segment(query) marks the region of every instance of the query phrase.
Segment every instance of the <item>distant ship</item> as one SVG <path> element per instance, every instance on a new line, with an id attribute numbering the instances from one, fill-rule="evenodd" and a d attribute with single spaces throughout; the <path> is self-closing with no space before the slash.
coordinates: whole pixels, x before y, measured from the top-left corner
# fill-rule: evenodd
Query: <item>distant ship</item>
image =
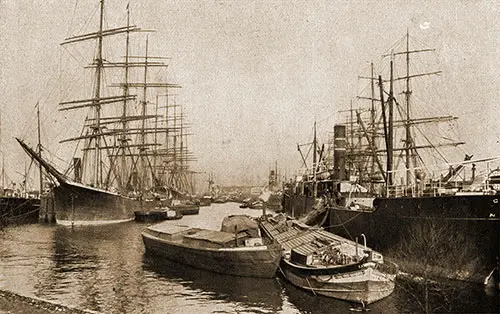
<path id="1" fill-rule="evenodd" d="M 5 169 L 3 159 L 1 163 L 0 176 L 0 227 L 13 224 L 19 224 L 34 223 L 38 222 L 38 218 L 40 203 L 40 191 L 29 191 L 26 185 L 28 174 L 25 174 L 25 178 L 23 182 L 20 186 L 13 182 L 9 184 L 6 181 Z"/>
<path id="2" fill-rule="evenodd" d="M 24 193 L 19 194 L 4 188 L 4 193 L 0 197 L 0 226 L 4 225 L 13 224 L 34 223 L 38 222 L 38 216 L 40 203 L 40 199 L 37 192 L 36 194 Z"/>
<path id="3" fill-rule="evenodd" d="M 131 55 L 130 42 L 133 33 L 147 32 L 131 24 L 127 5 L 127 26 L 104 29 L 104 0 L 100 0 L 98 31 L 66 38 L 62 45 L 68 45 L 85 41 L 97 41 L 96 54 L 89 66 L 94 71 L 93 96 L 88 99 L 67 101 L 59 104 L 59 111 L 86 109 L 90 111 L 85 119 L 84 129 L 80 135 L 61 142 L 83 142 L 82 157 L 74 157 L 71 166 L 72 176 L 60 171 L 21 140 L 17 140 L 30 157 L 38 161 L 48 174 L 57 180 L 50 196 L 57 223 L 69 225 L 115 223 L 134 219 L 134 211 L 168 205 L 172 199 L 189 198 L 193 193 L 192 178 L 193 172 L 189 170 L 189 162 L 193 159 L 186 145 L 187 133 L 181 106 L 177 104 L 172 90 L 182 86 L 167 82 L 166 71 L 168 58 L 148 55 L 148 38 L 145 39 L 145 55 Z M 113 56 L 104 53 L 108 43 L 117 43 L 107 37 L 124 36 L 125 48 L 123 61 L 113 61 Z M 111 89 L 121 89 L 121 94 L 105 90 L 104 78 L 105 72 L 115 79 L 120 79 L 119 83 L 111 85 Z M 133 77 L 143 77 L 141 82 L 131 82 Z M 134 90 L 140 92 L 142 98 L 132 94 Z M 149 76 L 154 77 L 161 82 L 152 82 Z M 147 74 L 155 70 L 164 71 L 159 73 Z"/>
<path id="4" fill-rule="evenodd" d="M 268 195 L 266 202 L 265 200 L 265 205 L 267 209 L 270 209 L 276 212 L 280 212 L 282 209 L 282 190 L 279 173 L 278 172 L 277 161 L 274 169 L 269 170 L 269 177 L 268 184 L 266 188 Z"/>
<path id="5" fill-rule="evenodd" d="M 357 98 L 368 100 L 372 105 L 368 108 L 350 109 L 346 123 L 335 125 L 333 139 L 326 148 L 318 143 L 315 132 L 313 143 L 314 160 L 307 170 L 287 184 L 284 194 L 284 210 L 294 216 L 301 216 L 316 210 L 320 220 L 331 231 L 350 238 L 363 233 L 370 239 L 373 247 L 387 256 L 403 260 L 408 269 L 416 270 L 423 265 L 428 267 L 427 272 L 437 276 L 476 281 L 483 281 L 488 275 L 496 272 L 498 278 L 498 260 L 500 253 L 500 187 L 498 177 L 500 170 L 487 168 L 486 176 L 481 180 L 477 174 L 476 164 L 494 162 L 498 157 L 474 160 L 471 155 L 466 155 L 463 162 L 447 163 L 447 172 L 438 175 L 431 171 L 432 167 L 421 163 L 424 159 L 423 149 L 434 149 L 436 155 L 445 157 L 436 149 L 445 146 L 457 146 L 464 143 L 448 140 L 444 143 L 432 142 L 429 124 L 454 121 L 455 117 L 448 116 L 425 118 L 412 118 L 412 80 L 438 74 L 441 72 L 410 73 L 410 55 L 434 51 L 431 49 L 409 49 L 410 38 L 407 33 L 401 43 L 406 44 L 405 50 L 393 50 L 389 55 L 393 60 L 400 55 L 405 58 L 405 70 L 394 78 L 393 61 L 390 62 L 390 74 L 387 80 L 375 77 L 372 64 L 371 76 L 365 78 L 371 82 L 371 96 Z M 402 93 L 395 92 L 395 82 L 402 82 Z M 424 138 L 426 143 L 417 142 L 417 134 Z M 403 128 L 403 133 L 395 133 L 398 128 Z M 434 245 L 434 253 L 426 249 Z M 380 92 L 377 96 L 375 90 L 376 83 Z M 467 166 L 471 166 L 470 172 L 465 172 Z M 397 112 L 401 115 L 399 120 L 395 117 Z M 424 125 L 428 128 L 417 128 Z"/>

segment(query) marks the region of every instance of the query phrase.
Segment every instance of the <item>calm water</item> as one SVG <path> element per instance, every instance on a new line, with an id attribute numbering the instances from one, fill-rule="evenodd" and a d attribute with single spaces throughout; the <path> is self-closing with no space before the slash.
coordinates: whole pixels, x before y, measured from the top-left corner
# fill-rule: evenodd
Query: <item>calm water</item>
<path id="1" fill-rule="evenodd" d="M 30 296 L 34 296 L 81 308 L 108 313 L 347 313 L 358 306 L 348 303 L 314 295 L 291 286 L 281 276 L 274 279 L 255 279 L 219 275 L 181 265 L 146 255 L 139 231 L 148 225 L 131 222 L 110 226 L 69 228 L 60 226 L 33 225 L 9 227 L 0 232 L 0 288 Z M 445 298 L 435 297 L 429 306 L 439 312 L 499 313 L 499 297 L 497 292 L 485 293 L 482 286 L 454 282 L 447 297 L 454 300 L 449 308 Z M 370 306 L 370 313 L 413 313 L 422 311 L 422 292 L 406 282 L 398 282 L 396 290 L 391 296 Z M 229 203 L 200 208 L 200 215 L 190 216 L 169 223 L 193 226 L 219 230 L 223 216 L 241 213 L 258 216 L 260 211 L 239 208 L 238 204 Z"/>

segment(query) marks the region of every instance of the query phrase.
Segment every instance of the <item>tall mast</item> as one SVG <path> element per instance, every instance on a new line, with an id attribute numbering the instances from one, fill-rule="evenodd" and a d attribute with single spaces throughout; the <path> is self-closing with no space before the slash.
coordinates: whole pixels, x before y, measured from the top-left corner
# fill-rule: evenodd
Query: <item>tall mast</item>
<path id="1" fill-rule="evenodd" d="M 99 0 L 99 25 L 97 31 L 85 34 L 77 35 L 66 38 L 61 45 L 69 44 L 91 40 L 97 40 L 97 49 L 90 68 L 95 68 L 92 98 L 60 102 L 60 111 L 89 108 L 93 111 L 92 115 L 85 119 L 85 132 L 80 136 L 66 139 L 61 142 L 86 140 L 83 150 L 83 156 L 84 164 L 87 169 L 86 183 L 96 187 L 105 188 L 112 181 L 111 177 L 112 173 L 118 179 L 128 177 L 128 170 L 119 171 L 113 165 L 115 156 L 122 169 L 126 169 L 127 156 L 133 156 L 127 143 L 127 131 L 130 131 L 129 118 L 130 113 L 127 112 L 127 101 L 135 99 L 136 95 L 130 95 L 130 88 L 135 86 L 129 83 L 129 68 L 141 66 L 141 63 L 131 63 L 129 51 L 129 33 L 140 31 L 138 27 L 130 25 L 129 11 L 127 5 L 127 26 L 115 28 L 105 29 L 104 24 L 104 0 Z M 126 33 L 127 39 L 125 62 L 119 63 L 108 61 L 104 62 L 103 43 L 103 37 Z M 123 95 L 104 97 L 102 89 L 104 68 L 125 67 L 125 82 L 114 87 L 123 87 Z M 116 117 L 107 117 L 103 116 L 102 106 L 116 103 L 123 104 L 123 111 Z M 108 158 L 110 163 L 109 171 L 104 179 L 104 158 Z M 119 141 L 121 145 L 108 145 L 106 137 L 114 136 L 115 142 Z M 122 130 L 111 129 L 106 125 L 120 123 Z M 109 149 L 118 148 L 116 155 Z M 120 180 L 119 185 L 127 180 Z M 128 153 L 124 152 L 128 148 Z"/>
<path id="2" fill-rule="evenodd" d="M 382 115 L 384 128 L 384 135 L 386 147 L 387 154 L 386 171 L 386 175 L 385 180 L 386 184 L 386 188 L 388 191 L 388 187 L 392 184 L 392 173 L 390 170 L 390 160 L 389 156 L 390 146 L 390 142 L 388 132 L 388 127 L 386 114 L 384 97 L 382 76 L 381 78 L 380 74 L 378 78 L 379 84 L 380 94 L 380 98 L 382 109 Z"/>
<path id="3" fill-rule="evenodd" d="M 413 78 L 432 75 L 437 75 L 441 73 L 441 71 L 437 71 L 417 74 L 410 74 L 410 54 L 414 53 L 429 52 L 434 51 L 434 49 L 419 49 L 409 50 L 409 33 L 407 30 L 406 37 L 406 46 L 404 51 L 394 52 L 382 56 L 391 56 L 391 58 L 398 55 L 405 55 L 406 63 L 406 75 L 392 80 L 405 80 L 406 90 L 402 91 L 405 95 L 406 109 L 406 116 L 402 118 L 405 129 L 405 137 L 403 150 L 405 151 L 406 182 L 408 186 L 412 182 L 411 175 L 411 170 L 410 170 L 412 159 L 414 164 L 416 155 L 415 151 L 417 147 L 415 147 L 411 135 L 411 126 L 414 122 L 411 118 L 411 104 L 410 100 L 412 92 L 410 88 L 410 80 Z"/>
<path id="4" fill-rule="evenodd" d="M 165 146 L 167 157 L 167 163 L 169 160 L 169 138 L 170 134 L 169 129 L 169 91 L 168 87 L 166 87 L 166 91 L 165 108 Z"/>
<path id="5" fill-rule="evenodd" d="M 37 121 L 38 141 L 38 154 L 41 160 L 42 156 L 42 147 L 41 143 L 40 124 L 40 116 L 39 103 L 37 102 Z M 43 187 L 42 174 L 42 166 L 40 162 L 39 164 L 39 196 L 41 196 L 42 191 Z"/>
<path id="6" fill-rule="evenodd" d="M 355 167 L 355 154 L 354 147 L 355 149 L 354 134 L 354 126 L 353 107 L 353 103 L 351 98 L 350 102 L 349 111 L 350 118 L 349 116 L 350 123 L 349 128 L 350 145 L 349 143 L 350 148 L 349 151 L 350 155 L 349 162 L 349 173 L 352 173 Z"/>
<path id="7" fill-rule="evenodd" d="M 375 115 L 375 84 L 374 69 L 374 65 L 372 61 L 371 63 L 371 107 L 370 111 L 371 133 L 371 143 L 375 143 L 376 134 Z M 376 159 L 372 158 L 371 163 L 371 173 L 373 174 L 375 170 L 375 160 Z M 371 187 L 373 190 L 373 183 L 371 183 Z"/>
<path id="8" fill-rule="evenodd" d="M 128 79 L 129 81 L 129 53 L 130 31 L 130 14 L 129 5 L 127 5 L 127 21 L 126 44 L 125 58 L 124 71 L 124 80 L 123 89 L 124 97 L 122 111 L 122 123 L 123 133 L 121 137 L 121 147 L 122 153 L 120 175 L 121 173 L 121 178 L 120 183 L 123 189 L 125 189 L 124 183 L 126 184 L 127 179 L 126 162 L 126 156 L 127 136 L 126 131 L 128 127 L 126 118 L 127 116 L 127 101 L 129 94 Z"/>
<path id="9" fill-rule="evenodd" d="M 144 83 L 143 90 L 142 113 L 142 117 L 146 115 L 147 97 L 147 86 L 148 54 L 148 35 L 146 38 L 145 56 L 144 59 L 144 75 L 143 79 Z M 142 127 L 141 134 L 141 144 L 144 145 L 145 143 L 145 119 L 143 119 L 141 129 Z"/>
<path id="10" fill-rule="evenodd" d="M 177 141 L 178 137 L 177 132 L 177 99 L 174 95 L 173 125 L 174 129 L 173 144 L 173 172 L 174 180 L 176 184 L 176 188 L 177 186 Z"/>
<path id="11" fill-rule="evenodd" d="M 315 198 L 317 195 L 317 184 L 316 180 L 317 180 L 316 176 L 317 160 L 317 143 L 316 124 L 316 120 L 314 123 L 314 130 L 313 149 L 313 173 L 314 189 L 313 193 Z"/>
<path id="12" fill-rule="evenodd" d="M 158 143 L 158 136 L 157 138 L 158 130 L 158 119 L 159 99 L 159 95 L 156 95 L 155 110 L 154 132 L 154 143 L 155 147 L 153 151 L 153 172 L 156 178 L 157 166 L 157 157 L 158 159 L 157 153 L 156 146 Z"/>
<path id="13" fill-rule="evenodd" d="M 147 166 L 145 158 L 147 158 L 145 150 L 146 148 L 145 143 L 146 145 L 145 120 L 146 119 L 142 119 L 141 130 L 140 139 L 141 137 L 141 144 L 140 151 L 142 156 L 140 156 L 141 166 L 140 170 L 142 174 L 140 184 L 143 190 L 146 186 L 145 184 L 146 182 L 146 176 L 147 172 L 146 170 Z M 148 56 L 148 36 L 146 36 L 146 42 L 144 62 L 144 78 L 143 76 L 144 83 L 143 90 L 142 111 L 141 113 L 144 118 L 146 116 L 147 108 L 147 90 Z"/>
<path id="14" fill-rule="evenodd" d="M 394 128 L 393 105 L 394 101 L 393 88 L 393 84 L 394 80 L 393 73 L 393 59 L 390 62 L 390 88 L 388 100 L 388 108 L 389 112 L 388 123 L 388 146 L 387 157 L 388 163 L 387 167 L 389 172 L 390 172 L 388 178 L 389 185 L 392 185 L 393 173 L 392 175 L 393 165 L 393 156 L 394 150 L 393 152 L 394 138 L 393 140 L 394 134 Z"/>
<path id="15" fill-rule="evenodd" d="M 406 184 L 410 186 L 411 177 L 410 164 L 411 156 L 411 152 L 410 148 L 411 144 L 410 116 L 410 97 L 411 93 L 410 86 L 410 64 L 409 41 L 409 34 L 407 29 L 406 40 L 406 91 L 404 91 L 406 103 L 406 113 L 405 134 L 406 132 L 405 141 L 405 156 L 406 178 Z"/>
<path id="16" fill-rule="evenodd" d="M 98 44 L 97 54 L 96 59 L 96 82 L 94 98 L 95 112 L 95 119 L 96 125 L 94 131 L 97 135 L 95 138 L 95 160 L 94 181 L 96 186 L 100 187 L 102 182 L 102 169 L 101 165 L 100 142 L 100 135 L 99 137 L 100 130 L 101 106 L 99 101 L 101 94 L 101 80 L 103 65 L 102 49 L 103 43 L 103 34 L 104 12 L 104 0 L 100 0 L 100 13 L 99 30 L 97 34 Z"/>
<path id="17" fill-rule="evenodd" d="M 181 104 L 180 111 L 180 155 L 180 167 L 183 174 L 184 174 L 184 132 L 183 113 L 183 107 Z"/>

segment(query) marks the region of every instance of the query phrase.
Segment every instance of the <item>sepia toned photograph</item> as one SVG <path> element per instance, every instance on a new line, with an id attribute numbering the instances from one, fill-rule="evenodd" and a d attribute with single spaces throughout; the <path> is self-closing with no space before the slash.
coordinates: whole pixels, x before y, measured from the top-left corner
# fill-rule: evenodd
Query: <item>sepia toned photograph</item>
<path id="1" fill-rule="evenodd" d="M 396 313 L 499 313 L 500 301 L 500 128 L 497 121 L 500 93 L 500 2 L 485 0 L 466 1 L 256 0 L 0 0 L 0 314 L 7 313 Z"/>

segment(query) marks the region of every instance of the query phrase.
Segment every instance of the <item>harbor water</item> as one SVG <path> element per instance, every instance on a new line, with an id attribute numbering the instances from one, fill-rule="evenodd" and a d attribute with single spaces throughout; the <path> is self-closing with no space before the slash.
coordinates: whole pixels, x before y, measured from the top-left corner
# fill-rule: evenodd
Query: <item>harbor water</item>
<path id="1" fill-rule="evenodd" d="M 70 227 L 37 224 L 7 227 L 0 231 L 0 289 L 7 290 L 26 296 L 35 297 L 83 309 L 106 313 L 346 313 L 359 310 L 359 306 L 345 302 L 318 296 L 294 287 L 278 274 L 275 279 L 254 279 L 220 275 L 178 264 L 145 254 L 140 232 L 147 224 L 130 222 L 119 224 L 103 226 Z M 410 313 L 423 312 L 425 308 L 434 312 L 473 313 L 499 313 L 499 291 L 488 291 L 480 284 L 457 282 L 442 284 L 450 293 L 425 299 L 424 290 L 407 281 L 398 279 L 394 293 L 387 298 L 369 306 L 370 313 Z M 200 208 L 200 215 L 185 216 L 180 220 L 169 221 L 169 223 L 219 230 L 223 217 L 232 214 L 246 214 L 257 216 L 261 214 L 259 210 L 241 209 L 237 203 L 224 203 Z"/>

